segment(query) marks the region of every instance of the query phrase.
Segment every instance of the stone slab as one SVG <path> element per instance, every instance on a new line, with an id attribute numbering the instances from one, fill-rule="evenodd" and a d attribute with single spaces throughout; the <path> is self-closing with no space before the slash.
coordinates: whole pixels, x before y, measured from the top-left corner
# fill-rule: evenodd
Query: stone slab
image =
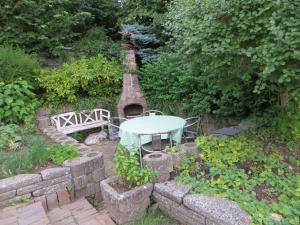
<path id="1" fill-rule="evenodd" d="M 39 182 L 28 186 L 22 187 L 18 189 L 17 190 L 17 195 L 20 195 L 32 192 L 40 189 L 47 188 L 48 188 L 54 185 L 64 182 L 70 182 L 71 180 L 71 175 L 69 174 L 61 177 L 60 177 L 49 180 Z"/>
<path id="2" fill-rule="evenodd" d="M 156 183 L 154 186 L 154 190 L 164 196 L 180 204 L 183 200 L 183 197 L 187 194 L 188 194 L 192 187 L 191 185 L 186 185 L 179 183 L 175 181 L 167 181 L 169 182 L 160 183 Z"/>
<path id="3" fill-rule="evenodd" d="M 58 202 L 57 195 L 56 193 L 52 193 L 46 196 L 48 209 L 49 210 L 56 208 L 58 206 Z"/>
<path id="4" fill-rule="evenodd" d="M 43 170 L 39 173 L 41 174 L 43 180 L 48 180 L 59 177 L 70 174 L 70 168 L 64 167 L 58 167 L 56 168 L 51 168 Z"/>
<path id="5" fill-rule="evenodd" d="M 12 191 L 5 192 L 1 194 L 0 195 L 0 202 L 6 200 L 16 197 L 16 190 L 12 190 Z"/>
<path id="6" fill-rule="evenodd" d="M 179 221 L 183 224 L 190 225 L 205 225 L 205 217 L 194 212 L 185 207 L 181 204 L 179 204 L 173 201 L 154 191 L 153 193 L 153 197 L 154 201 L 158 203 L 158 206 L 161 211 L 173 218 L 174 218 Z"/>
<path id="7" fill-rule="evenodd" d="M 15 190 L 21 187 L 23 187 L 36 183 L 40 182 L 42 180 L 41 175 L 37 174 L 21 174 L 19 175 L 18 175 L 0 180 L 0 193 L 2 193 L 7 192 L 11 190 Z"/>
<path id="8" fill-rule="evenodd" d="M 53 193 L 60 189 L 65 188 L 73 183 L 70 182 L 72 181 L 68 181 L 60 183 L 50 186 L 51 187 L 46 187 L 32 192 L 32 194 L 35 198 L 36 197 L 49 194 Z"/>
<path id="9" fill-rule="evenodd" d="M 216 224 L 221 225 L 249 225 L 251 220 L 249 215 L 239 208 L 238 204 L 232 201 L 227 200 L 212 196 L 196 195 L 186 195 L 183 200 L 183 204 L 188 208 L 199 214 L 203 215 Z"/>

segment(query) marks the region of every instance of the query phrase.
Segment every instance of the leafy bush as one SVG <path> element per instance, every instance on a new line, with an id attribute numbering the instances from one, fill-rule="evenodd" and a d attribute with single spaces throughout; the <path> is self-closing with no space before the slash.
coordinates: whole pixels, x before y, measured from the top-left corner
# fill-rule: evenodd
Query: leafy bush
<path id="1" fill-rule="evenodd" d="M 22 140 L 22 135 L 21 137 L 20 132 L 21 128 L 18 126 L 14 124 L 8 124 L 10 125 L 0 126 L 0 135 L 1 133 L 0 140 L 0 152 L 3 151 L 17 150 L 20 146 L 20 144 L 19 144 Z M 16 146 L 16 148 L 13 147 Z"/>
<path id="2" fill-rule="evenodd" d="M 0 10 L 0 15 L 1 19 L 0 26 L 0 43 L 8 43 L 16 46 L 20 46 L 31 52 L 44 51 L 48 52 L 53 56 L 58 56 L 74 41 L 81 37 L 88 29 L 94 25 L 103 26 L 115 30 L 118 26 L 118 17 L 120 13 L 120 3 L 116 0 L 109 1 L 103 0 L 88 0 L 84 1 L 78 0 L 50 1 L 43 0 L 38 2 L 34 1 L 21 0 L 19 1 L 7 0 L 2 6 Z"/>
<path id="3" fill-rule="evenodd" d="M 57 165 L 62 165 L 64 161 L 71 158 L 75 158 L 79 156 L 76 146 L 70 145 L 63 145 L 55 144 L 48 147 L 47 148 L 47 152 L 52 162 Z"/>
<path id="4" fill-rule="evenodd" d="M 118 144 L 116 151 L 115 158 L 114 158 L 116 165 L 116 169 L 118 174 L 121 179 L 131 187 L 139 186 L 143 184 L 151 182 L 157 175 L 158 174 L 151 169 L 147 167 L 141 168 L 140 165 L 139 160 L 139 156 L 137 152 L 130 152 L 122 146 Z"/>
<path id="5" fill-rule="evenodd" d="M 109 97 L 113 96 L 119 93 L 121 89 L 121 84 L 122 76 L 121 78 L 122 67 L 114 60 L 109 60 L 102 55 L 100 55 L 88 59 L 83 57 L 79 60 L 64 64 L 61 69 L 45 70 L 42 71 L 38 79 L 40 83 L 40 86 L 46 89 L 46 97 L 48 102 L 58 104 L 56 103 L 66 102 L 71 103 L 76 101 L 77 96 L 81 95 Z"/>
<path id="6" fill-rule="evenodd" d="M 36 96 L 32 91 L 34 88 L 25 81 L 19 80 L 9 84 L 5 84 L 0 82 L 0 123 L 23 123 L 27 118 L 32 118 L 38 105 L 38 101 L 37 101 Z"/>
<path id="7" fill-rule="evenodd" d="M 183 182 L 192 184 L 194 193 L 199 193 L 209 195 L 217 195 L 238 202 L 240 206 L 252 216 L 252 224 L 259 225 L 265 225 L 278 224 L 271 217 L 271 213 L 276 213 L 283 216 L 282 224 L 298 225 L 300 216 L 299 210 L 300 202 L 300 194 L 299 189 L 300 175 L 285 162 L 284 154 L 277 149 L 274 145 L 261 143 L 247 138 L 245 136 L 223 139 L 212 137 L 207 137 L 201 136 L 196 141 L 200 151 L 201 163 L 198 164 L 194 161 L 188 160 L 185 171 L 179 179 Z M 193 168 L 196 175 L 189 172 Z M 201 169 L 202 168 L 208 168 L 208 171 Z M 299 163 L 299 158 L 294 160 Z"/>
<path id="8" fill-rule="evenodd" d="M 8 154 L 0 151 L 0 178 L 2 178 L 17 174 L 26 172 L 31 170 L 37 166 L 46 164 L 48 160 L 48 155 L 46 149 L 46 141 L 44 138 L 37 136 L 28 136 L 22 138 L 22 145 L 23 143 L 22 149 L 12 154 Z"/>
<path id="9" fill-rule="evenodd" d="M 28 82 L 33 85 L 35 84 L 35 80 L 41 68 L 37 58 L 32 55 L 25 54 L 23 50 L 6 45 L 7 46 L 0 46 L 0 82 L 10 83 L 20 78 Z"/>

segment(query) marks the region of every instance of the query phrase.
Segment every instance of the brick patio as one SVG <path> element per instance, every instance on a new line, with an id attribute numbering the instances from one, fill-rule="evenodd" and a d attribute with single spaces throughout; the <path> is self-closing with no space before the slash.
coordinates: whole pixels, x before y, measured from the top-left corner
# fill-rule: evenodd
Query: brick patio
<path id="1" fill-rule="evenodd" d="M 98 212 L 96 210 L 86 199 L 82 198 L 74 202 L 54 208 L 47 212 L 44 209 L 42 202 L 37 202 L 27 205 L 19 205 L 5 208 L 0 211 L 0 224 L 3 225 L 115 225 L 108 215 L 105 210 Z"/>

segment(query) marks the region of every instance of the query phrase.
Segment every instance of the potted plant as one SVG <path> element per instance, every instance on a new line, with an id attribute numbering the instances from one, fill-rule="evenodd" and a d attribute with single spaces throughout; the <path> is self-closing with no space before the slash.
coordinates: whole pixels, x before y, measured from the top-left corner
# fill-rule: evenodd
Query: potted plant
<path id="1" fill-rule="evenodd" d="M 119 144 L 116 149 L 115 158 L 116 168 L 118 176 L 111 177 L 101 182 L 101 190 L 106 208 L 114 221 L 119 224 L 127 224 L 145 215 L 147 209 L 150 204 L 150 197 L 153 187 L 152 181 L 158 174 L 148 167 L 141 168 L 139 162 L 139 156 L 137 152 L 130 152 Z"/>

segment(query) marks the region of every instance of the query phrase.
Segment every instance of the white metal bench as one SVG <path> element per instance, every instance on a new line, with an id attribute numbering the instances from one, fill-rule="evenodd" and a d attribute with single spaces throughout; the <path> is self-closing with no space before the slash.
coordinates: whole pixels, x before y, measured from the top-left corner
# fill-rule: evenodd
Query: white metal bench
<path id="1" fill-rule="evenodd" d="M 110 111 L 103 109 L 92 109 L 94 110 L 75 112 L 70 112 L 56 115 L 51 117 L 51 123 L 55 126 L 57 130 L 65 134 L 68 134 L 80 131 L 108 125 L 110 120 Z"/>

